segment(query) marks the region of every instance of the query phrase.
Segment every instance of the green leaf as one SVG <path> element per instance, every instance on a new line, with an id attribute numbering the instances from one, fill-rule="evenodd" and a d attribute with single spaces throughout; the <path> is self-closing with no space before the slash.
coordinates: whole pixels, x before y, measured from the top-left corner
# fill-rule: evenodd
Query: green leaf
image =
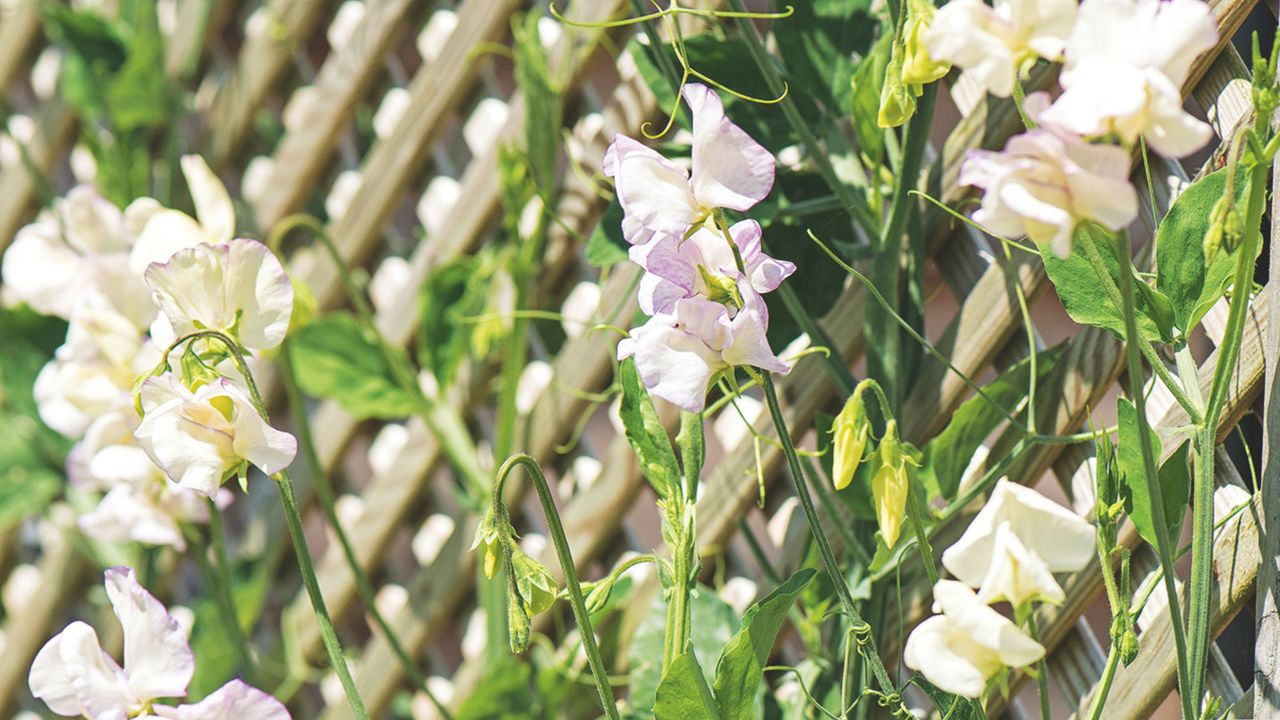
<path id="1" fill-rule="evenodd" d="M 537 703 L 530 686 L 533 671 L 528 663 L 521 662 L 504 655 L 498 662 L 489 663 L 481 684 L 483 691 L 472 693 L 455 714 L 456 720 L 521 720 L 537 716 L 531 712 Z"/>
<path id="2" fill-rule="evenodd" d="M 632 707 L 642 716 L 650 714 L 660 680 L 666 622 L 666 605 L 660 595 L 654 595 L 649 609 L 637 628 L 628 649 L 629 683 L 629 696 Z M 709 667 L 713 658 L 717 657 L 739 628 L 737 613 L 710 588 L 699 586 L 690 601 L 692 647 L 701 664 Z"/>
<path id="3" fill-rule="evenodd" d="M 1076 322 L 1106 329 L 1123 342 L 1125 334 L 1125 323 L 1118 290 L 1119 276 L 1121 265 L 1115 249 L 1115 242 L 1096 228 L 1084 225 L 1076 232 L 1070 256 L 1060 258 L 1048 244 L 1040 246 L 1047 275 L 1052 282 L 1066 311 Z M 1140 289 L 1135 293 L 1137 300 L 1137 326 L 1140 335 L 1152 342 L 1170 342 L 1168 309 L 1160 302 L 1153 308 L 1152 293 Z M 1105 278 L 1098 273 L 1089 255 L 1089 248 L 1096 249 L 1109 276 Z M 1141 279 L 1134 277 L 1134 283 L 1144 284 Z"/>
<path id="4" fill-rule="evenodd" d="M 62 491 L 64 484 L 63 468 L 70 443 L 59 434 L 45 426 L 40 418 L 33 393 L 35 379 L 65 335 L 67 325 L 60 320 L 44 317 L 23 308 L 0 310 L 0 337 L 4 337 L 4 351 L 0 353 L 0 425 L 4 430 L 0 435 L 0 529 L 8 528 L 46 508 Z"/>
<path id="5" fill-rule="evenodd" d="M 450 385 L 462 360 L 472 357 L 482 359 L 487 353 L 487 347 L 475 348 L 472 343 L 480 324 L 470 320 L 484 313 L 495 266 L 493 252 L 482 251 L 478 254 L 461 257 L 436 269 L 428 275 L 420 294 L 421 323 L 417 341 L 417 355 L 419 363 L 432 371 L 441 386 Z"/>
<path id="6" fill-rule="evenodd" d="M 651 399 L 640 378 L 633 359 L 627 358 L 619 364 L 619 380 L 622 390 L 622 397 L 619 411 L 627 439 L 635 452 L 643 474 L 661 498 L 668 499 L 672 497 L 682 477 L 670 439 L 655 410 Z"/>
<path id="7" fill-rule="evenodd" d="M 1211 210 L 1225 191 L 1227 172 L 1225 168 L 1209 174 L 1192 184 L 1177 198 L 1160 224 L 1156 234 L 1156 287 L 1170 299 L 1173 309 L 1174 323 L 1185 335 L 1195 328 L 1208 310 L 1220 299 L 1231 282 L 1239 249 L 1223 247 L 1210 262 L 1206 263 L 1204 253 L 1204 239 L 1210 227 Z M 1242 203 L 1246 192 L 1245 171 L 1238 173 L 1235 191 L 1237 203 Z"/>
<path id="8" fill-rule="evenodd" d="M 1156 535 L 1151 502 L 1143 463 L 1136 409 L 1128 399 L 1121 398 L 1117 401 L 1118 429 L 1117 457 L 1121 476 L 1121 494 L 1125 502 L 1125 508 L 1139 533 L 1149 544 L 1156 545 Z M 1190 500 L 1190 476 L 1188 466 L 1188 443 L 1184 443 L 1179 449 L 1158 471 L 1157 477 L 1160 484 L 1165 517 L 1170 524 L 1170 533 L 1175 531 Z M 1148 428 L 1154 456 L 1159 457 L 1163 448 L 1155 429 Z"/>
<path id="9" fill-rule="evenodd" d="M 792 91 L 801 90 L 815 97 L 837 116 L 850 111 L 851 81 L 855 74 L 854 54 L 864 52 L 870 47 L 879 23 L 871 13 L 869 0 L 816 0 L 794 4 L 795 11 L 791 16 L 773 23 L 773 35 L 790 76 Z"/>
<path id="10" fill-rule="evenodd" d="M 721 717 L 730 720 L 746 719 L 752 717 L 757 695 L 763 683 L 763 672 L 778 632 L 796 598 L 817 572 L 811 568 L 806 568 L 798 572 L 763 599 L 751 606 L 744 615 L 741 628 L 723 651 L 717 665 L 715 683 L 715 696 L 721 710 Z"/>
<path id="11" fill-rule="evenodd" d="M 684 652 L 673 659 L 657 688 L 654 712 L 655 720 L 693 720 L 703 718 L 712 719 L 722 717 L 690 644 Z"/>
<path id="12" fill-rule="evenodd" d="M 300 388 L 308 395 L 336 400 L 347 411 L 358 418 L 395 418 L 408 416 L 416 412 L 415 398 L 392 381 L 392 372 L 378 347 L 367 338 L 358 320 L 348 312 L 335 312 L 320 318 L 296 332 L 287 345 L 295 367 Z"/>
<path id="13" fill-rule="evenodd" d="M 884 149 L 884 130 L 880 128 L 877 121 L 883 84 L 894 37 L 894 33 L 883 33 L 868 54 L 858 65 L 851 79 L 850 114 L 856 139 L 860 150 L 867 156 L 873 167 L 879 165 Z"/>
<path id="14" fill-rule="evenodd" d="M 948 501 L 954 499 L 964 472 L 978 448 L 1006 418 L 991 402 L 975 394 L 963 403 L 953 414 L 946 428 L 923 447 L 924 459 L 919 472 L 922 479 Z M 1030 374 L 1030 359 L 1024 359 L 1005 370 L 999 377 L 983 388 L 985 394 L 1002 408 L 1012 411 L 1027 393 Z M 1037 382 L 1043 382 L 1061 355 L 1064 346 L 1060 345 L 1040 352 L 1037 357 Z"/>
<path id="15" fill-rule="evenodd" d="M 629 245 L 623 237 L 621 226 L 624 212 L 616 198 L 607 207 L 588 240 L 585 256 L 588 263 L 599 268 L 627 261 L 629 257 L 628 251 Z"/>
<path id="16" fill-rule="evenodd" d="M 559 157 L 562 102 L 559 84 L 554 80 L 546 50 L 539 37 L 538 26 L 542 13 L 530 12 L 513 18 L 512 22 L 515 77 L 524 99 L 526 112 L 525 131 L 525 149 L 531 174 L 543 193 L 549 193 L 555 185 Z"/>

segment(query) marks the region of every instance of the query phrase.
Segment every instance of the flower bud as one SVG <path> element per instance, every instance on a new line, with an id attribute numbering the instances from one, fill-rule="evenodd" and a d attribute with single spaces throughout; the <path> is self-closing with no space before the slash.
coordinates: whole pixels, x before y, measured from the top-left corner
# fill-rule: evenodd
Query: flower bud
<path id="1" fill-rule="evenodd" d="M 1121 661 L 1126 668 L 1136 659 L 1139 652 L 1140 644 L 1137 634 L 1131 628 L 1126 630 L 1121 639 L 1120 652 Z"/>
<path id="2" fill-rule="evenodd" d="M 842 490 L 850 484 L 857 468 L 861 463 L 869 440 L 870 428 L 860 388 L 850 396 L 832 424 L 833 442 L 833 468 L 832 477 L 836 490 Z"/>
<path id="3" fill-rule="evenodd" d="M 499 523 L 493 509 L 491 508 L 484 513 L 476 530 L 471 550 L 482 548 L 482 567 L 486 578 L 492 579 L 496 574 L 498 565 L 502 558 L 505 535 L 500 531 Z"/>
<path id="4" fill-rule="evenodd" d="M 512 564 L 511 570 L 517 589 L 531 616 L 539 614 L 550 608 L 554 602 L 558 593 L 558 587 L 555 579 L 546 567 L 529 556 L 517 547 L 513 547 L 511 556 Z"/>
<path id="5" fill-rule="evenodd" d="M 911 461 L 898 437 L 896 421 L 890 420 L 886 428 L 886 434 L 879 448 L 880 464 L 872 479 L 873 502 L 881 535 L 887 547 L 893 548 L 900 535 L 905 514 L 910 482 L 906 464 Z"/>
<path id="6" fill-rule="evenodd" d="M 1229 250 L 1235 246 L 1238 241 L 1241 232 L 1239 215 L 1235 210 L 1231 197 L 1228 193 L 1224 193 L 1213 206 L 1210 213 L 1210 227 L 1203 240 L 1203 252 L 1206 264 L 1212 261 L 1224 246 Z"/>
<path id="7" fill-rule="evenodd" d="M 936 7 L 926 0 L 910 0 L 908 7 L 903 36 L 904 49 L 901 76 L 903 82 L 911 86 L 915 95 L 919 96 L 923 91 L 923 85 L 936 81 L 944 77 L 950 69 L 951 63 L 934 60 L 930 55 L 924 41 L 924 37 L 936 12 Z"/>
<path id="8" fill-rule="evenodd" d="M 896 46 L 891 61 L 887 70 L 882 91 L 877 123 L 882 128 L 897 127 L 904 124 L 914 115 L 916 108 L 916 97 L 912 91 L 902 80 L 902 60 Z"/>
<path id="9" fill-rule="evenodd" d="M 531 625 L 529 616 L 523 602 L 509 592 L 507 605 L 509 646 L 514 654 L 523 654 L 529 645 Z"/>
<path id="10" fill-rule="evenodd" d="M 583 587 L 587 592 L 585 603 L 588 613 L 593 614 L 597 613 L 605 608 L 610 597 L 614 584 L 612 578 L 606 578 L 602 580 L 592 583 L 584 583 Z"/>

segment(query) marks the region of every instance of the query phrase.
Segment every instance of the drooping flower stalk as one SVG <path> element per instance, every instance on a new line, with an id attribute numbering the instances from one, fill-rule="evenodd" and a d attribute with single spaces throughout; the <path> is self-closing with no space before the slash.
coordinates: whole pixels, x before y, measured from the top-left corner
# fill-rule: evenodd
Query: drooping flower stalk
<path id="1" fill-rule="evenodd" d="M 527 454 L 517 454 L 507 459 L 499 470 L 492 488 L 491 512 L 505 524 L 506 512 L 503 500 L 506 481 L 516 467 L 523 467 L 535 487 L 563 575 L 566 588 L 584 649 L 603 708 L 608 718 L 618 720 L 619 716 L 606 670 L 598 645 L 572 555 L 551 491 L 537 461 Z M 515 584 L 517 571 L 512 566 L 512 538 L 498 538 L 503 546 L 502 553 L 507 566 L 508 582 Z"/>
<path id="2" fill-rule="evenodd" d="M 320 588 L 313 558 L 307 545 L 299 508 L 287 470 L 281 469 L 271 475 L 277 486 L 285 513 L 286 522 L 304 584 L 317 621 L 324 646 L 357 720 L 368 720 L 369 716 L 356 687 Z M 196 340 L 212 340 L 221 344 L 233 360 L 246 385 L 253 407 L 264 422 L 268 422 L 268 413 L 250 368 L 240 348 L 232 339 L 217 331 L 201 330 L 179 337 L 162 356 L 168 358 L 173 350 Z"/>

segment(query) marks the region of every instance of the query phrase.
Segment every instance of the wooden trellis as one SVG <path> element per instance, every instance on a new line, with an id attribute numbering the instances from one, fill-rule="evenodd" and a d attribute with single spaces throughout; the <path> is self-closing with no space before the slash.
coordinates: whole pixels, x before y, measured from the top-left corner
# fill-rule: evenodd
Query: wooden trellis
<path id="1" fill-rule="evenodd" d="M 526 4 L 515 0 L 418 1 L 210 0 L 178 3 L 165 71 L 195 90 L 197 126 L 190 140 L 243 200 L 239 225 L 262 236 L 291 213 L 327 206 L 326 228 L 349 263 L 371 269 L 386 255 L 403 255 L 411 272 L 404 292 L 376 313 L 382 332 L 399 347 L 412 344 L 419 321 L 418 290 L 431 269 L 488 243 L 501 210 L 497 169 L 498 146 L 519 136 L 525 122 L 524 101 L 487 45 L 508 42 L 510 18 Z M 369 471 L 361 455 L 382 427 L 359 421 L 330 401 L 311 409 L 322 464 L 350 499 L 342 518 L 366 571 L 380 583 L 397 636 L 431 675 L 450 678 L 454 706 L 474 691 L 484 669 L 481 657 L 459 657 L 458 638 L 474 606 L 474 558 L 467 552 L 477 520 L 460 512 L 446 491 L 450 474 L 439 445 L 415 421 L 388 466 Z M 609 53 L 626 37 L 564 28 L 546 38 L 569 83 L 572 162 L 585 172 L 565 172 L 565 187 L 537 295 L 540 305 L 554 311 L 573 284 L 597 276 L 582 258 L 581 238 L 590 235 L 605 206 L 591 181 L 615 132 L 630 133 L 663 112 L 629 60 Z M 931 262 L 958 306 L 936 337 L 938 347 L 969 377 L 1006 366 L 1028 351 L 1013 285 L 1034 302 L 1049 287 L 1040 262 L 1025 256 L 998 263 L 973 232 L 933 210 L 927 216 Z M 42 182 L 59 195 L 73 183 L 68 160 L 76 136 L 75 117 L 54 97 L 40 96 L 29 74 L 45 43 L 35 2 L 0 3 L 0 96 L 25 162 L 0 168 L 0 251 L 44 200 Z M 93 581 L 65 513 L 53 512 L 34 537 L 17 529 L 0 536 L 0 569 L 34 562 L 43 582 L 19 607 L 5 607 L 0 644 L 0 715 L 25 702 L 29 661 Z M 627 522 L 650 495 L 624 437 L 602 430 L 573 452 L 599 459 L 602 470 L 592 483 L 566 483 L 560 507 L 579 569 L 594 574 L 628 550 L 649 551 Z M 720 448 L 698 498 L 699 538 L 707 552 L 740 555 L 739 520 L 757 523 L 757 456 L 770 498 L 767 514 L 782 525 L 804 521 L 787 515 L 781 452 L 742 433 Z M 571 337 L 549 362 L 553 375 L 523 420 L 523 450 L 572 478 L 571 461 L 557 449 L 612 378 L 615 339 L 598 332 Z M 355 658 L 356 683 L 376 718 L 385 716 L 396 693 L 410 688 L 387 642 L 364 629 L 353 578 L 336 544 L 314 532 L 321 588 Z M 1069 337 L 1036 425 L 1054 434 L 1079 431 L 1123 373 L 1122 347 L 1104 331 L 1086 328 Z M 1105 656 L 1097 638 L 1106 634 L 1084 617 L 1102 593 L 1100 571 L 1092 566 L 1064 583 L 1069 600 L 1040 617 L 1052 673 L 1073 706 L 1086 708 Z M 1223 39 L 1194 66 L 1184 94 L 1206 113 L 1219 137 L 1228 137 L 1249 107 L 1247 69 L 1230 41 L 1254 7 L 1254 0 L 1210 0 Z M 962 115 L 930 170 L 944 201 L 952 204 L 970 192 L 957 184 L 959 162 L 972 147 L 996 148 L 1021 127 L 1013 106 L 957 83 L 950 96 Z M 1145 718 L 1175 687 L 1175 669 L 1167 616 L 1161 615 L 1142 634 L 1138 662 L 1118 673 L 1106 717 Z M 1257 501 L 1216 545 L 1214 634 L 1250 603 L 1258 566 Z M 970 392 L 954 374 L 927 358 L 905 406 L 931 411 L 902 418 L 904 438 L 919 443 L 935 434 Z M 1258 400 L 1263 381 L 1263 332 L 1274 300 L 1268 288 L 1255 297 L 1221 431 L 1223 440 Z M 787 419 L 798 436 L 811 432 L 819 413 L 842 401 L 818 358 L 806 358 L 779 384 Z M 852 367 L 862 358 L 863 287 L 849 283 L 821 324 L 834 342 L 833 352 Z M 1032 449 L 1009 476 L 1033 484 L 1052 473 L 1069 499 L 1090 451 L 1047 444 Z M 274 497 L 263 493 L 237 504 L 237 548 L 249 553 L 284 532 Z M 321 309 L 345 304 L 335 269 L 315 248 L 302 248 L 291 256 L 290 272 L 311 288 Z M 468 362 L 445 397 L 484 438 L 487 410 L 482 381 L 494 371 L 483 362 Z M 320 637 L 305 596 L 299 588 L 293 597 L 275 597 L 298 630 L 302 655 L 320 661 Z M 1216 645 L 1211 652 L 1208 689 L 1231 703 L 1249 698 Z M 1157 160 L 1152 189 L 1161 208 L 1198 168 Z M 604 280 L 604 302 L 629 317 L 635 268 L 619 266 Z M 626 0 L 578 0 L 565 11 L 576 18 L 602 20 L 630 10 Z M 784 569 L 797 566 L 799 549 L 771 533 L 761 539 L 766 554 Z M 1157 392 L 1149 404 L 1157 426 L 1185 425 L 1182 409 Z M 353 128 L 359 116 L 388 117 L 365 147 Z M 1205 321 L 1208 342 L 1218 340 L 1225 308 L 1216 308 Z M 333 697 L 320 717 L 350 718 L 347 704 Z M 364 12 L 355 25 L 333 28 L 354 3 Z M 1218 482 L 1238 484 L 1240 472 L 1224 459 Z M 916 617 L 927 609 L 927 597 L 906 596 Z M 1138 533 L 1128 524 L 1120 541 L 1137 549 Z M 636 591 L 639 599 L 658 590 L 653 576 Z M 1140 164 L 1133 175 L 1145 203 L 1146 179 Z M 274 140 L 256 130 L 265 123 L 283 129 Z M 756 429 L 768 438 L 775 432 L 761 414 Z M 530 515 L 517 523 L 535 531 L 542 521 Z M 1201 376 L 1207 388 L 1215 358 L 1209 357 Z M 1012 434 L 995 440 L 995 452 L 1011 444 Z M 630 613 L 644 613 L 648 601 L 636 601 Z M 265 386 L 277 384 L 266 366 Z"/>

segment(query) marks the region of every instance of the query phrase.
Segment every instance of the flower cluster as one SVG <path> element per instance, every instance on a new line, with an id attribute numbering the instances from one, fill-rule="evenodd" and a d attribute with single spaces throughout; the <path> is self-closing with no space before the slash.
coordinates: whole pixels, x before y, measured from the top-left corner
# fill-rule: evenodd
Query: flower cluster
<path id="1" fill-rule="evenodd" d="M 849 486 L 859 465 L 865 462 L 873 463 L 871 482 L 872 500 L 882 540 L 887 548 L 893 548 L 900 537 L 910 494 L 911 475 L 908 467 L 917 467 L 919 463 L 917 450 L 899 436 L 897 421 L 889 416 L 887 406 L 881 404 L 880 412 L 887 419 L 884 435 L 869 456 L 864 456 L 872 440 L 870 420 L 866 408 L 865 394 L 873 388 L 879 398 L 879 387 L 872 380 L 865 380 L 855 389 L 832 424 L 833 442 L 833 482 L 837 491 Z"/>
<path id="2" fill-rule="evenodd" d="M 1009 602 L 1020 617 L 1029 612 L 1032 602 L 1061 603 L 1066 596 L 1052 574 L 1082 570 L 1095 553 L 1095 527 L 1032 489 L 1002 479 L 962 537 L 943 553 L 942 564 L 957 580 L 940 580 L 934 589 L 935 611 L 941 613 L 924 621 L 909 635 L 904 651 L 904 662 L 945 691 L 971 698 L 981 696 L 987 681 L 1005 667 L 1021 667 L 1041 659 L 1045 649 L 1011 621 L 988 606 L 992 603 Z"/>
<path id="3" fill-rule="evenodd" d="M 185 698 L 196 665 L 183 628 L 167 609 L 138 583 L 131 569 L 119 567 L 105 571 L 106 592 L 123 630 L 124 661 L 122 667 L 102 648 L 94 628 L 83 622 L 74 622 L 48 641 L 38 653 L 30 669 L 29 684 L 32 694 L 45 702 L 51 712 L 64 717 L 107 718 L 155 718 L 173 720 L 289 720 L 290 714 L 276 698 L 239 680 L 230 681 L 197 703 L 172 706 L 155 703 L 160 698 Z"/>
<path id="4" fill-rule="evenodd" d="M 8 302 L 28 304 L 34 311 L 68 320 L 66 340 L 36 378 L 34 393 L 44 423 L 77 443 L 68 458 L 68 473 L 74 487 L 105 493 L 96 509 L 80 517 L 83 532 L 108 542 L 133 541 L 184 548 L 181 522 L 206 522 L 210 508 L 202 495 L 227 503 L 221 484 L 251 463 L 272 474 L 290 463 L 297 447 L 292 437 L 268 426 L 251 401 L 227 349 L 212 341 L 173 351 L 185 371 L 180 376 L 168 371 L 172 360 L 164 351 L 178 338 L 197 331 L 218 331 L 242 349 L 261 351 L 279 346 L 289 326 L 294 294 L 287 274 L 270 250 L 256 241 L 234 239 L 235 212 L 225 189 L 200 157 L 186 156 L 181 163 L 196 209 L 197 219 L 143 197 L 121 211 L 88 186 L 76 187 L 20 232 L 4 257 L 3 276 Z"/>
<path id="5" fill-rule="evenodd" d="M 1038 127 L 1011 139 L 1002 152 L 972 151 L 963 166 L 961 182 L 985 189 L 981 208 L 973 218 L 996 234 L 1028 237 L 1062 255 L 1068 254 L 1077 224 L 1092 221 L 1114 232 L 1123 228 L 1137 216 L 1137 194 L 1127 179 L 1128 155 L 1140 140 L 1166 157 L 1180 157 L 1200 149 L 1211 136 L 1211 128 L 1183 110 L 1180 86 L 1188 77 L 1193 60 L 1218 40 L 1218 30 L 1208 6 L 1201 0 L 1087 0 L 1078 6 L 1073 0 L 997 0 L 991 7 L 978 0 L 955 0 L 939 9 L 922 38 L 932 61 L 955 64 L 995 96 L 1008 97 L 1038 59 L 1063 62 L 1059 78 L 1063 93 L 1051 103 L 1046 93 L 1029 96 L 1021 109 Z M 1117 140 L 1119 145 L 1090 143 L 1097 138 Z"/>
<path id="6" fill-rule="evenodd" d="M 624 211 L 623 234 L 631 245 L 630 258 L 644 269 L 639 291 L 639 305 L 651 318 L 618 345 L 618 358 L 634 357 L 642 382 L 654 394 L 691 413 L 703 410 L 708 385 L 720 373 L 742 364 L 784 374 L 791 368 L 774 354 L 767 341 L 768 311 L 762 295 L 776 289 L 795 269 L 791 263 L 775 259 L 762 252 L 762 227 L 752 219 L 728 225 L 722 210 L 746 211 L 766 196 L 774 185 L 774 157 L 726 117 L 721 101 L 709 87 L 689 83 L 682 93 L 693 114 L 691 166 L 689 172 L 632 138 L 617 135 L 606 154 L 603 171 L 615 180 L 618 199 Z"/>

